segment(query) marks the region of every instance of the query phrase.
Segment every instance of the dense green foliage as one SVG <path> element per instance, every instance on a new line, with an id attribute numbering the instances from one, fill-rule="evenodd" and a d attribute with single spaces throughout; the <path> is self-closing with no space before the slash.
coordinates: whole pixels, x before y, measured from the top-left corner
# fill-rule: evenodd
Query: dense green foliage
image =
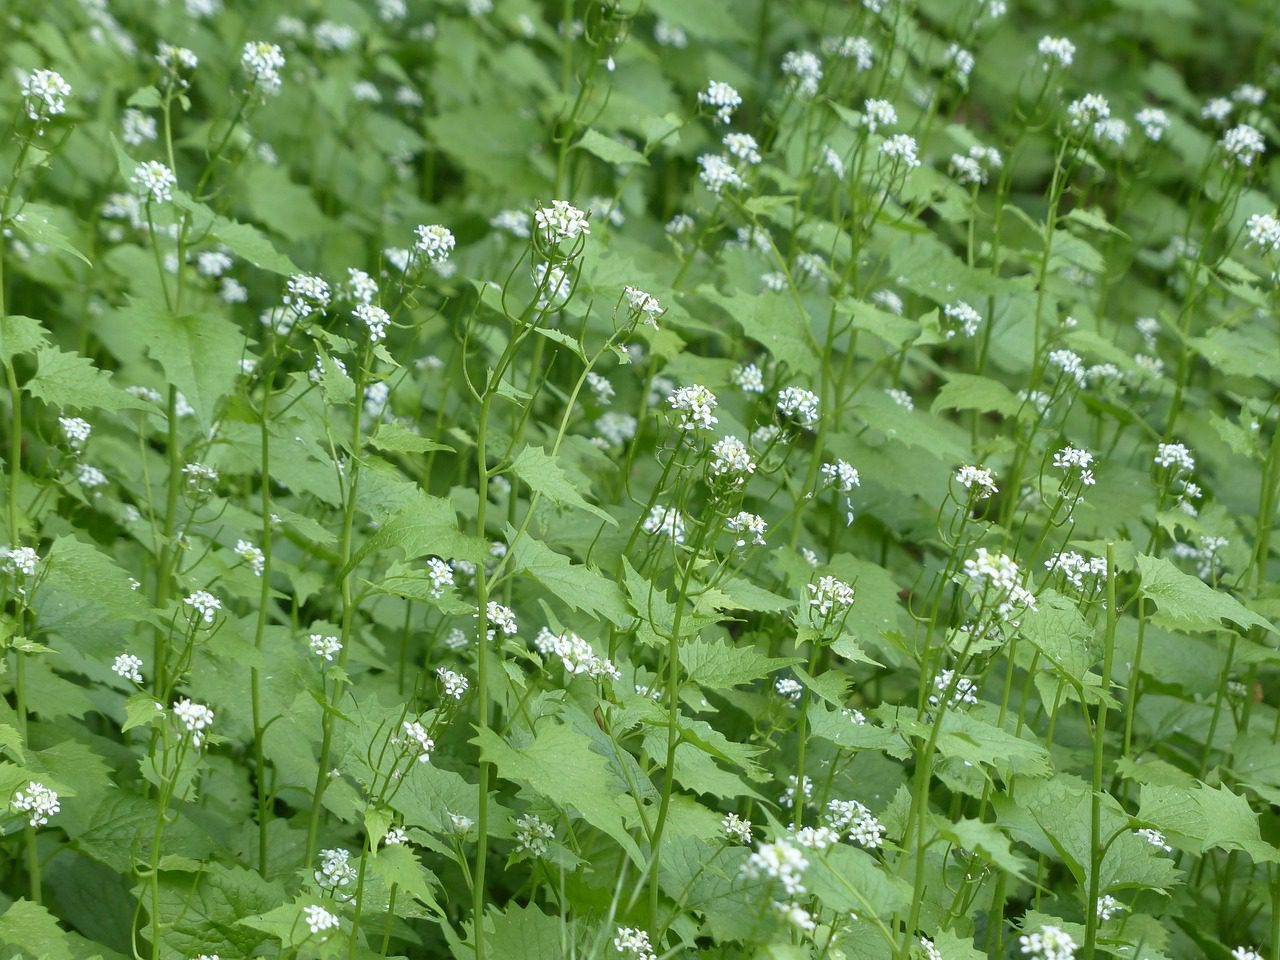
<path id="1" fill-rule="evenodd" d="M 1278 20 L 1273 0 L 402 0 L 233 3 L 229 0 L 10 0 L 0 86 L 0 364 L 4 365 L 0 701 L 0 959 L 329 957 L 582 958 L 1087 958 L 1280 960 L 1280 561 L 1272 545 L 1280 483 Z"/>

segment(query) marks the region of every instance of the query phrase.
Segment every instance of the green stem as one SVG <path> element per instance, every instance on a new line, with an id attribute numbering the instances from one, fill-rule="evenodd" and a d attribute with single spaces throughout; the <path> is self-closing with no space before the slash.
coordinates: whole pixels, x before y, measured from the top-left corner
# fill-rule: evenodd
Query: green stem
<path id="1" fill-rule="evenodd" d="M 1098 902 L 1102 891 L 1099 887 L 1102 861 L 1104 853 L 1101 835 L 1101 809 L 1107 711 L 1107 701 L 1110 691 L 1117 619 L 1116 590 L 1115 544 L 1109 541 L 1106 546 L 1107 578 L 1107 616 L 1103 668 L 1099 699 L 1093 731 L 1093 751 L 1090 832 L 1090 851 L 1084 960 L 1094 960 L 1098 930 Z"/>

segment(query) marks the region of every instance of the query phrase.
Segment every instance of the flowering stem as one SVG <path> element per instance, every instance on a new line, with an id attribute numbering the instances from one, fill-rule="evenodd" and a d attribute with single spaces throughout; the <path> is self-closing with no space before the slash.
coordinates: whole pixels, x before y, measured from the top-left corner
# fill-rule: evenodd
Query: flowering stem
<path id="1" fill-rule="evenodd" d="M 1102 860 L 1105 853 L 1101 836 L 1101 816 L 1102 788 L 1107 712 L 1107 699 L 1109 695 L 1117 624 L 1115 546 L 1112 541 L 1106 544 L 1107 584 L 1106 632 L 1100 693 L 1093 732 L 1093 753 L 1090 828 L 1090 861 L 1086 907 L 1086 935 L 1084 947 L 1084 960 L 1091 960 L 1095 955 L 1098 924 L 1098 903 L 1101 892 L 1099 888 Z"/>
<path id="2" fill-rule="evenodd" d="M 270 596 L 271 565 L 272 555 L 268 419 L 271 394 L 270 372 L 265 385 L 260 427 L 261 457 L 260 461 L 262 538 L 260 547 L 263 559 L 258 613 L 255 630 L 255 647 L 261 657 Z M 268 859 L 268 793 L 263 744 L 265 732 L 262 716 L 260 668 L 255 663 L 250 672 L 252 719 L 254 731 L 254 757 L 258 807 L 258 850 L 259 872 L 266 876 Z"/>

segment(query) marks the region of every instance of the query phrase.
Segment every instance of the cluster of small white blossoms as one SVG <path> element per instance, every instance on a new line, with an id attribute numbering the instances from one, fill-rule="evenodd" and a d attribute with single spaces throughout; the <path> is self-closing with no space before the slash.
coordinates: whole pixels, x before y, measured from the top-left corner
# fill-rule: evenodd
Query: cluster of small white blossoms
<path id="1" fill-rule="evenodd" d="M 81 463 L 76 465 L 75 474 L 77 482 L 83 487 L 89 490 L 95 490 L 99 487 L 105 486 L 108 482 L 106 475 L 99 469 L 89 464 Z"/>
<path id="2" fill-rule="evenodd" d="M 658 327 L 657 320 L 665 313 L 665 309 L 657 299 L 646 292 L 628 284 L 624 289 L 624 294 L 630 310 L 656 330 Z"/>
<path id="3" fill-rule="evenodd" d="M 131 177 L 131 183 L 137 193 L 144 197 L 147 203 L 166 203 L 172 201 L 172 191 L 177 182 L 176 175 L 169 167 L 158 161 L 151 160 L 138 163 Z"/>
<path id="4" fill-rule="evenodd" d="M 730 156 L 749 166 L 758 165 L 762 159 L 756 139 L 748 133 L 736 132 L 727 133 L 722 142 Z"/>
<path id="5" fill-rule="evenodd" d="M 962 333 L 969 338 L 975 336 L 983 317 L 971 305 L 964 301 L 957 301 L 944 305 L 943 309 L 945 338 L 951 339 L 958 333 Z"/>
<path id="6" fill-rule="evenodd" d="M 42 124 L 53 116 L 64 114 L 66 109 L 66 98 L 72 95 L 72 89 L 69 83 L 56 71 L 45 69 L 37 69 L 20 79 L 20 87 L 27 116 L 38 124 Z"/>
<path id="7" fill-rule="evenodd" d="M 928 703 L 935 708 L 940 705 L 942 696 L 946 695 L 948 690 L 952 691 L 947 699 L 947 706 L 954 709 L 963 705 L 976 705 L 978 701 L 976 693 L 978 685 L 972 680 L 965 677 L 957 677 L 952 669 L 944 669 L 934 677 L 933 684 L 936 692 L 928 696 Z"/>
<path id="8" fill-rule="evenodd" d="M 961 85 L 967 85 L 968 79 L 976 63 L 973 53 L 955 43 L 950 43 L 945 55 L 945 61 L 954 71 L 955 76 L 959 79 Z"/>
<path id="9" fill-rule="evenodd" d="M 337 636 L 329 636 L 316 633 L 310 635 L 308 643 L 310 651 L 315 655 L 329 662 L 333 661 L 336 654 L 342 650 L 342 644 Z"/>
<path id="10" fill-rule="evenodd" d="M 1021 954 L 1043 960 L 1074 960 L 1077 944 L 1071 936 L 1060 928 L 1052 925 L 1045 925 L 1036 933 L 1019 936 Z"/>
<path id="11" fill-rule="evenodd" d="M 193 609 L 194 613 L 207 625 L 213 623 L 216 614 L 222 607 L 221 601 L 217 597 L 205 590 L 198 590 L 185 598 L 184 603 Z"/>
<path id="12" fill-rule="evenodd" d="M 535 639 L 535 644 L 541 653 L 559 657 L 565 670 L 572 675 L 585 675 L 593 679 L 607 678 L 616 681 L 620 679 L 620 672 L 611 661 L 597 655 L 590 643 L 575 633 L 566 631 L 557 635 L 544 628 Z"/>
<path id="13" fill-rule="evenodd" d="M 112 666 L 113 672 L 122 678 L 138 684 L 143 682 L 142 670 L 143 662 L 141 658 L 133 654 L 123 653 L 115 657 Z"/>
<path id="14" fill-rule="evenodd" d="M 780 805 L 787 809 L 792 809 L 796 802 L 798 779 L 793 773 L 788 778 L 788 785 L 780 798 Z M 813 781 L 805 774 L 802 783 L 803 802 L 806 807 L 811 801 L 813 793 Z"/>
<path id="15" fill-rule="evenodd" d="M 802 697 L 804 689 L 802 684 L 794 678 L 790 677 L 781 677 L 775 681 L 774 687 L 776 692 L 782 697 L 794 704 L 799 701 Z"/>
<path id="16" fill-rule="evenodd" d="M 864 102 L 862 121 L 869 133 L 874 133 L 881 127 L 890 127 L 897 123 L 898 119 L 895 108 L 889 100 L 868 98 Z"/>
<path id="17" fill-rule="evenodd" d="M 1243 123 L 1227 130 L 1218 143 L 1225 155 L 1224 161 L 1228 166 L 1233 161 L 1246 168 L 1251 168 L 1256 160 L 1265 151 L 1265 141 L 1261 132 L 1249 124 Z"/>
<path id="18" fill-rule="evenodd" d="M 1189 449 L 1183 443 L 1172 443 L 1160 442 L 1157 447 L 1154 463 L 1162 468 L 1171 469 L 1174 474 L 1181 472 L 1191 473 L 1195 467 L 1195 460 Z"/>
<path id="19" fill-rule="evenodd" d="M 386 310 L 377 305 L 369 303 L 358 303 L 352 312 L 352 316 L 367 328 L 371 342 L 376 343 L 382 342 L 385 338 L 385 332 L 390 323 L 390 316 Z"/>
<path id="20" fill-rule="evenodd" d="M 455 586 L 454 572 L 447 562 L 438 557 L 429 557 L 426 563 L 428 579 L 430 583 L 430 593 L 432 597 L 438 599 L 443 596 L 445 591 Z"/>
<path id="21" fill-rule="evenodd" d="M 465 676 L 457 672 L 440 666 L 437 670 L 437 675 L 445 696 L 451 698 L 456 701 L 460 701 L 464 698 L 469 686 L 469 682 Z"/>
<path id="22" fill-rule="evenodd" d="M 314 311 L 322 312 L 328 308 L 331 298 L 331 292 L 328 283 L 318 276 L 299 274 L 291 277 L 286 284 L 286 293 L 282 300 L 286 313 L 295 320 L 304 317 Z"/>
<path id="23" fill-rule="evenodd" d="M 160 42 L 157 47 L 156 62 L 167 71 L 171 79 L 177 82 L 179 86 L 185 88 L 189 84 L 180 74 L 184 72 L 189 73 L 197 69 L 199 62 L 197 55 L 189 49 L 164 42 Z"/>
<path id="24" fill-rule="evenodd" d="M 708 469 L 712 476 L 728 478 L 733 485 L 740 486 L 756 471 L 756 465 L 745 443 L 736 436 L 727 436 L 717 441 L 711 448 L 711 459 Z"/>
<path id="25" fill-rule="evenodd" d="M 533 269 L 534 286 L 538 292 L 537 309 L 543 311 L 558 309 L 567 303 L 572 293 L 573 287 L 572 279 L 562 267 L 553 264 L 537 263 Z"/>
<path id="26" fill-rule="evenodd" d="M 859 471 L 846 461 L 840 458 L 834 462 L 825 463 L 820 470 L 826 485 L 835 487 L 840 493 L 849 494 L 855 488 L 860 486 L 860 476 Z"/>
<path id="27" fill-rule="evenodd" d="M 65 441 L 69 448 L 77 452 L 82 451 L 90 437 L 92 430 L 91 424 L 82 418 L 76 417 L 59 417 L 59 422 Z"/>
<path id="28" fill-rule="evenodd" d="M 715 154 L 702 154 L 697 159 L 700 168 L 699 177 L 707 188 L 714 194 L 718 194 L 726 187 L 740 189 L 745 185 L 742 177 L 731 161 L 723 155 Z"/>
<path id="29" fill-rule="evenodd" d="M 1066 472 L 1070 475 L 1074 470 L 1079 470 L 1079 481 L 1082 486 L 1090 486 L 1096 483 L 1092 466 L 1095 459 L 1090 452 L 1084 449 L 1067 446 L 1057 451 L 1053 458 L 1053 466 Z"/>
<path id="30" fill-rule="evenodd" d="M 137 146 L 157 140 L 158 132 L 156 119 L 134 108 L 130 108 L 125 111 L 121 121 L 122 125 L 121 138 L 126 145 Z"/>
<path id="31" fill-rule="evenodd" d="M 1066 67 L 1072 64 L 1076 48 L 1072 42 L 1065 38 L 1059 38 L 1044 36 L 1039 40 L 1037 48 L 1040 55 L 1043 59 L 1043 66 L 1046 71 L 1056 66 Z"/>
<path id="32" fill-rule="evenodd" d="M 811 98 L 816 95 L 823 77 L 822 63 L 816 54 L 806 50 L 797 50 L 786 53 L 781 62 L 781 71 L 789 80 L 790 89 L 798 96 L 805 99 Z"/>
<path id="33" fill-rule="evenodd" d="M 316 882 L 323 887 L 337 888 L 347 885 L 357 878 L 357 869 L 351 864 L 349 851 L 339 848 L 320 850 L 320 868 L 313 875 Z"/>
<path id="34" fill-rule="evenodd" d="M 846 834 L 851 841 L 867 849 L 875 849 L 882 846 L 886 831 L 885 827 L 869 809 L 859 801 L 852 799 L 847 800 L 833 799 L 828 802 L 826 816 L 828 826 L 839 834 Z"/>
<path id="35" fill-rule="evenodd" d="M 1058 369 L 1078 385 L 1083 387 L 1087 382 L 1087 372 L 1082 358 L 1073 351 L 1066 349 L 1059 349 L 1049 352 L 1048 357 L 1049 365 Z M 1074 320 L 1068 316 L 1067 320 L 1074 324 Z"/>
<path id="36" fill-rule="evenodd" d="M 799 387 L 789 386 L 780 391 L 776 404 L 776 410 L 782 417 L 793 419 L 805 428 L 810 428 L 818 422 L 820 400 L 817 394 Z"/>
<path id="37" fill-rule="evenodd" d="M 1103 894 L 1097 901 L 1096 909 L 1098 918 L 1103 921 L 1108 921 L 1127 908 L 1111 894 Z"/>
<path id="38" fill-rule="evenodd" d="M 619 927 L 613 941 L 613 945 L 616 952 L 633 960 L 656 960 L 656 955 L 651 946 L 649 934 L 641 929 L 627 927 Z"/>
<path id="39" fill-rule="evenodd" d="M 754 363 L 747 363 L 736 367 L 731 377 L 735 385 L 746 393 L 764 393 L 763 371 Z"/>
<path id="40" fill-rule="evenodd" d="M 755 545 L 765 545 L 766 521 L 758 515 L 745 511 L 741 511 L 726 520 L 726 526 L 729 531 L 742 535 L 735 541 L 735 546 L 740 547 L 746 546 L 749 536 Z"/>
<path id="41" fill-rule="evenodd" d="M 1055 554 L 1043 564 L 1048 571 L 1062 573 L 1066 581 L 1079 591 L 1086 590 L 1086 578 L 1093 578 L 1092 588 L 1096 588 L 1100 579 L 1105 578 L 1107 571 L 1106 559 L 1098 557 L 1087 557 L 1075 551 L 1063 551 Z"/>
<path id="42" fill-rule="evenodd" d="M 553 200 L 551 206 L 538 208 L 534 215 L 534 222 L 539 236 L 552 246 L 566 240 L 572 241 L 590 233 L 590 225 L 588 217 L 583 211 L 564 200 Z"/>
<path id="43" fill-rule="evenodd" d="M 1257 246 L 1263 255 L 1280 252 L 1280 220 L 1273 214 L 1252 214 L 1247 220 L 1246 229 L 1248 237 L 1247 246 Z"/>
<path id="44" fill-rule="evenodd" d="M 741 866 L 741 875 L 749 879 L 763 878 L 780 882 L 787 895 L 794 898 L 805 893 L 803 874 L 809 864 L 801 851 L 783 838 L 771 843 L 762 842 Z"/>
<path id="45" fill-rule="evenodd" d="M 1002 156 L 996 148 L 975 145 L 970 147 L 967 154 L 952 154 L 949 167 L 959 184 L 979 186 L 987 184 L 991 172 L 1001 169 L 1003 165 Z"/>
<path id="46" fill-rule="evenodd" d="M 404 720 L 401 726 L 407 742 L 411 741 L 416 750 L 416 760 L 420 763 L 426 763 L 430 761 L 430 756 L 435 746 L 434 740 L 429 736 L 428 732 L 421 722 L 416 720 L 412 721 Z"/>
<path id="47" fill-rule="evenodd" d="M 514 612 L 510 608 L 495 601 L 488 601 L 486 607 L 486 613 L 489 626 L 487 633 L 488 640 L 493 641 L 496 631 L 500 631 L 504 636 L 511 636 L 517 634 L 518 626 Z"/>
<path id="48" fill-rule="evenodd" d="M 815 609 L 825 619 L 835 607 L 848 608 L 853 604 L 855 597 L 854 589 L 851 585 L 830 575 L 822 575 L 817 584 L 809 583 L 808 588 L 813 595 L 809 602 L 810 607 Z"/>
<path id="49" fill-rule="evenodd" d="M 322 934 L 327 938 L 327 932 L 338 927 L 340 922 L 338 917 L 319 905 L 310 905 L 304 908 L 305 920 L 311 935 Z"/>
<path id="50" fill-rule="evenodd" d="M 251 569 L 255 576 L 262 576 L 265 566 L 265 553 L 246 539 L 238 539 L 234 551 L 241 559 L 250 564 Z"/>
<path id="51" fill-rule="evenodd" d="M 1196 565 L 1197 575 L 1202 579 L 1208 581 L 1221 571 L 1221 559 L 1218 552 L 1228 545 L 1228 540 L 1219 536 L 1200 535 L 1198 546 L 1186 543 L 1176 542 L 1172 545 L 1173 556 L 1179 559 L 1193 561 Z M 1178 505 L 1187 510 L 1186 501 L 1180 500 Z M 1193 512 L 1195 507 L 1191 507 L 1187 512 Z"/>
<path id="52" fill-rule="evenodd" d="M 1110 105 L 1105 97 L 1096 93 L 1089 93 L 1073 101 L 1067 106 L 1067 117 L 1070 128 L 1077 133 L 1096 133 L 1096 125 L 1110 118 Z"/>
<path id="53" fill-rule="evenodd" d="M 47 825 L 50 817 L 60 812 L 60 806 L 57 792 L 36 781 L 30 781 L 24 790 L 18 790 L 11 799 L 11 809 L 27 816 L 29 826 L 33 828 Z"/>
<path id="54" fill-rule="evenodd" d="M 413 246 L 414 253 L 424 255 L 430 263 L 439 264 L 448 260 L 456 245 L 455 237 L 448 228 L 438 224 L 418 225 L 415 229 L 416 239 Z"/>
<path id="55" fill-rule="evenodd" d="M 752 837 L 752 824 L 750 820 L 743 819 L 735 813 L 729 813 L 722 819 L 722 826 L 729 840 L 744 845 L 750 845 Z"/>
<path id="56" fill-rule="evenodd" d="M 1254 949 L 1241 946 L 1233 949 L 1231 955 L 1232 960 L 1264 960 L 1262 954 Z"/>
<path id="57" fill-rule="evenodd" d="M 998 600 L 998 613 L 1006 618 L 1016 610 L 1037 608 L 1036 597 L 1021 584 L 1022 577 L 1016 562 L 1003 553 L 993 554 L 984 547 L 978 547 L 974 557 L 965 560 L 963 570 L 971 591 L 976 597 Z"/>
<path id="58" fill-rule="evenodd" d="M 214 712 L 207 706 L 193 702 L 188 697 L 175 702 L 172 707 L 174 715 L 185 727 L 191 735 L 193 748 L 200 749 L 205 739 L 205 732 L 212 724 L 214 720 Z"/>
<path id="59" fill-rule="evenodd" d="M 926 960 L 943 960 L 943 956 L 931 938 L 920 936 L 919 941 L 920 947 L 925 959 Z"/>
<path id="60" fill-rule="evenodd" d="M 973 465 L 962 465 L 956 474 L 955 480 L 969 490 L 975 500 L 984 500 L 999 492 L 995 483 L 993 471 L 988 468 L 980 467 Z"/>
<path id="61" fill-rule="evenodd" d="M 535 814 L 526 814 L 515 820 L 515 838 L 517 842 L 517 850 L 538 857 L 545 855 L 549 848 L 550 841 L 554 839 L 554 828 Z"/>
<path id="62" fill-rule="evenodd" d="M 915 138 L 907 134 L 897 134 L 883 141 L 880 147 L 880 155 L 895 165 L 900 163 L 909 171 L 919 167 L 921 163 L 918 157 L 918 147 Z"/>
<path id="63" fill-rule="evenodd" d="M 244 44 L 241 56 L 241 67 L 248 74 L 252 87 L 265 94 L 276 94 L 281 86 L 280 70 L 285 66 L 285 59 L 279 46 L 265 41 L 251 41 Z"/>
<path id="64" fill-rule="evenodd" d="M 1172 848 L 1167 842 L 1165 835 L 1160 831 L 1153 828 L 1139 828 L 1134 831 L 1136 835 L 1150 844 L 1164 852 L 1172 852 Z"/>
<path id="65" fill-rule="evenodd" d="M 678 429 L 686 431 L 695 431 L 699 429 L 711 429 L 719 420 L 712 414 L 719 401 L 710 390 L 701 385 L 693 385 L 676 389 L 668 396 L 667 401 L 671 408 L 680 414 Z"/>
<path id="66" fill-rule="evenodd" d="M 683 515 L 677 508 L 654 505 L 651 509 L 642 526 L 644 532 L 650 534 L 660 533 L 669 537 L 679 544 L 683 544 L 685 539 L 685 528 Z"/>
<path id="67" fill-rule="evenodd" d="M 742 98 L 736 89 L 728 84 L 720 81 L 710 81 L 705 89 L 697 94 L 698 103 L 711 108 L 716 119 L 723 124 L 729 123 L 735 110 L 743 103 Z"/>
<path id="68" fill-rule="evenodd" d="M 39 562 L 39 555 L 32 547 L 21 547 L 12 549 L 5 547 L 0 550 L 0 554 L 4 559 L 4 569 L 8 572 L 17 575 L 28 577 L 34 576 L 38 568 Z"/>
<path id="69" fill-rule="evenodd" d="M 847 60 L 852 60 L 857 71 L 862 72 L 870 70 L 874 63 L 874 49 L 870 41 L 863 36 L 832 36 L 824 38 L 821 44 L 821 51 L 829 56 Z"/>

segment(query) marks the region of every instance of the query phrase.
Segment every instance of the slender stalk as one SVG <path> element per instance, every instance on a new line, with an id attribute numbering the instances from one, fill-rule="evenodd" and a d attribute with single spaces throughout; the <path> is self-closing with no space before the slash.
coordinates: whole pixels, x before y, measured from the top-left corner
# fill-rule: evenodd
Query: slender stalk
<path id="1" fill-rule="evenodd" d="M 1105 854 L 1101 836 L 1101 813 L 1107 713 L 1107 699 L 1110 691 L 1117 619 L 1116 590 L 1115 545 L 1109 541 L 1106 546 L 1107 588 L 1106 631 L 1100 693 L 1093 730 L 1092 788 L 1090 814 L 1090 858 L 1087 897 L 1086 934 L 1084 949 L 1084 960 L 1091 960 L 1095 955 L 1099 922 L 1097 906 L 1102 892 L 1099 887 L 1102 861 Z"/>

